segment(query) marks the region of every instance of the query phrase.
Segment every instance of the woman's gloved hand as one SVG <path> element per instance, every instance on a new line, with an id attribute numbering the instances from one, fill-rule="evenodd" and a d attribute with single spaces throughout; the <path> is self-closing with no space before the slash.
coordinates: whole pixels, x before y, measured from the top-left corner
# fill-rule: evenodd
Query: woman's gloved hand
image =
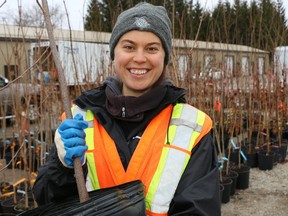
<path id="1" fill-rule="evenodd" d="M 85 153 L 88 148 L 86 145 L 85 139 L 86 135 L 84 131 L 88 126 L 87 122 L 83 120 L 83 116 L 81 114 L 77 114 L 74 118 L 75 119 L 67 119 L 62 122 L 58 128 L 55 135 L 55 139 L 54 140 L 57 148 L 58 156 L 63 165 L 72 169 L 74 165 L 73 161 L 75 157 L 80 157 L 81 163 L 84 164 L 85 162 Z"/>

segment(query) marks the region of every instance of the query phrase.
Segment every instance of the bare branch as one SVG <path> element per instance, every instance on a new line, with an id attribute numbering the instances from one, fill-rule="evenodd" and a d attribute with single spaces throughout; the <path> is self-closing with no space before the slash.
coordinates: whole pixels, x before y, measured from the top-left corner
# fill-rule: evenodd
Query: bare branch
<path id="1" fill-rule="evenodd" d="M 0 5 L 0 8 L 8 1 L 6 0 Z"/>
<path id="2" fill-rule="evenodd" d="M 59 53 L 57 49 L 53 33 L 53 28 L 51 22 L 49 10 L 48 5 L 46 0 L 42 0 L 43 11 L 44 18 L 49 39 L 50 43 L 50 46 L 55 64 L 58 71 L 60 84 L 61 94 L 64 107 L 67 118 L 72 118 L 72 113 L 71 113 L 69 97 L 68 90 L 66 82 L 63 68 L 61 62 L 60 63 Z M 79 157 L 74 159 L 74 170 L 77 186 L 80 202 L 84 202 L 88 200 L 90 198 L 89 197 L 86 186 L 81 162 Z"/>
<path id="3" fill-rule="evenodd" d="M 0 91 L 1 91 L 7 88 L 13 83 L 14 83 L 23 78 L 26 73 L 30 72 L 31 68 L 33 68 L 42 58 L 45 54 L 46 50 L 45 52 L 43 52 L 41 56 L 32 64 L 34 65 L 32 65 L 28 68 L 23 71 L 18 77 L 13 80 L 11 80 L 8 84 L 1 88 L 0 87 Z"/>
<path id="4" fill-rule="evenodd" d="M 41 5 L 38 0 L 36 0 L 37 5 L 38 5 L 41 10 L 44 15 L 45 13 Z"/>

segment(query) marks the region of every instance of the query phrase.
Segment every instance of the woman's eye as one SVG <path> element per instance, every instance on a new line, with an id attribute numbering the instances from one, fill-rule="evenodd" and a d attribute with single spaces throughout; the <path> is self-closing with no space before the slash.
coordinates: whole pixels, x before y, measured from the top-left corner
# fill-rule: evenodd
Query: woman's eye
<path id="1" fill-rule="evenodd" d="M 129 45 L 124 45 L 123 48 L 127 50 L 132 50 L 133 48 L 133 46 Z"/>
<path id="2" fill-rule="evenodd" d="M 148 50 L 152 52 L 154 52 L 158 51 L 158 48 L 156 47 L 149 47 Z"/>

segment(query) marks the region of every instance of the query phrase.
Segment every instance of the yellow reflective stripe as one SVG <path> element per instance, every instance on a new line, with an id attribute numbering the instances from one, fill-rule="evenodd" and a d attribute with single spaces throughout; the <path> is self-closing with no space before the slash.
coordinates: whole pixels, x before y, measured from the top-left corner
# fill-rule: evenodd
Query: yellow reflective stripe
<path id="1" fill-rule="evenodd" d="M 145 197 L 146 207 L 146 208 L 151 209 L 152 207 L 152 202 L 154 199 L 155 194 L 156 190 L 157 190 L 161 175 L 162 175 L 166 160 L 167 156 L 169 152 L 169 148 L 163 148 L 159 162 L 157 169 L 152 179 L 150 184 L 149 189 Z M 178 105 L 174 106 L 171 118 L 174 119 L 180 118 L 183 105 L 184 104 L 176 104 Z M 174 138 L 176 132 L 177 126 L 178 125 L 170 125 L 169 128 L 169 142 L 171 142 Z M 167 135 L 166 138 L 165 142 L 167 143 Z"/>
<path id="2" fill-rule="evenodd" d="M 94 117 L 93 113 L 89 110 L 87 110 L 86 115 L 86 121 L 93 122 L 93 127 L 90 127 L 85 130 L 86 136 L 86 143 L 88 147 L 88 150 L 94 150 Z"/>
<path id="3" fill-rule="evenodd" d="M 88 151 L 86 154 L 87 159 L 88 163 L 88 170 L 92 186 L 93 190 L 101 188 L 100 187 L 95 163 L 94 152 L 93 154 L 94 148 L 94 116 L 93 114 L 89 109 L 86 114 L 86 120 L 92 122 L 93 122 L 93 128 L 87 128 L 86 131 L 86 143 L 88 147 Z M 89 152 L 90 151 L 92 152 Z"/>
<path id="4" fill-rule="evenodd" d="M 155 196 L 158 192 L 158 190 L 156 194 L 156 192 L 157 188 L 159 191 L 159 183 L 163 174 L 163 170 L 164 170 L 167 158 L 168 153 L 170 148 L 165 147 L 167 148 L 163 148 L 157 169 L 153 177 L 149 186 L 149 188 L 145 197 L 146 207 L 148 209 L 156 213 L 165 211 L 164 209 L 160 210 L 155 205 Z M 182 110 L 183 104 L 177 104 L 177 105 L 173 107 L 173 111 L 171 117 L 173 119 L 175 119 L 180 118 Z M 168 130 L 169 130 L 169 143 L 170 145 L 172 140 L 173 142 L 176 133 L 177 127 L 177 125 L 170 125 Z M 156 199 L 157 201 L 159 198 Z M 161 197 L 160 199 L 162 202 Z M 167 142 L 167 141 L 168 140 L 164 141 Z M 167 140 L 167 135 L 166 138 Z M 167 208 L 166 206 L 165 209 Z"/>
<path id="5" fill-rule="evenodd" d="M 101 188 L 100 187 L 97 174 L 95 164 L 94 154 L 92 153 L 86 153 L 86 155 L 88 163 L 87 162 L 88 166 L 88 170 L 91 181 L 92 186 L 93 190 L 97 189 Z"/>
<path id="6" fill-rule="evenodd" d="M 146 208 L 151 209 L 152 209 L 152 202 L 154 199 L 155 193 L 156 195 L 156 190 L 157 190 L 161 175 L 162 175 L 165 164 L 165 162 L 166 162 L 164 158 L 167 158 L 167 156 L 169 152 L 169 148 L 163 148 L 158 166 L 157 165 L 157 169 L 152 179 L 150 184 L 149 189 L 145 197 L 146 207 Z"/>
<path id="7" fill-rule="evenodd" d="M 205 120 L 205 115 L 207 115 L 203 112 L 199 110 L 198 113 L 197 123 L 200 125 L 203 125 Z"/>
<path id="8" fill-rule="evenodd" d="M 153 177 L 146 196 L 146 205 L 148 209 L 155 213 L 167 213 L 169 206 L 181 177 L 185 169 L 190 158 L 191 155 L 177 149 L 171 148 L 167 145 L 168 148 L 163 148 L 162 154 L 155 174 Z M 186 104 L 176 104 L 174 107 L 168 133 L 170 144 L 188 151 L 191 152 L 196 140 L 200 133 L 197 130 L 201 130 L 205 119 L 205 114 L 198 111 L 198 109 Z"/>
<path id="9" fill-rule="evenodd" d="M 85 140 L 86 142 L 86 144 L 88 147 L 89 152 L 90 150 L 94 150 L 94 128 L 89 128 L 85 129 L 86 136 Z"/>
<path id="10" fill-rule="evenodd" d="M 180 103 L 182 104 L 176 104 L 173 108 L 171 119 L 172 117 L 172 119 L 175 118 L 177 119 L 180 118 L 184 104 Z"/>
<path id="11" fill-rule="evenodd" d="M 94 116 L 91 110 L 87 110 L 86 115 L 86 120 L 89 121 L 93 121 L 94 120 Z"/>

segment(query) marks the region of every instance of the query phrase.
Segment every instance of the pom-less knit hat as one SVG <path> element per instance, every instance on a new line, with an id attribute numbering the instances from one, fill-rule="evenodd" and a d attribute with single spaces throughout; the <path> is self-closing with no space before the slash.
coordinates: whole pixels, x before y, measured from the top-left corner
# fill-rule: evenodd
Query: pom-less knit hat
<path id="1" fill-rule="evenodd" d="M 164 62 L 166 66 L 169 61 L 170 55 L 172 35 L 171 34 L 171 22 L 167 14 L 166 9 L 162 6 L 155 6 L 151 4 L 142 2 L 137 4 L 136 6 L 129 9 L 121 13 L 118 17 L 110 38 L 110 55 L 112 60 L 114 60 L 114 49 L 119 40 L 123 35 L 129 31 L 133 30 L 148 31 L 153 33 L 159 37 L 165 50 L 165 58 Z"/>

